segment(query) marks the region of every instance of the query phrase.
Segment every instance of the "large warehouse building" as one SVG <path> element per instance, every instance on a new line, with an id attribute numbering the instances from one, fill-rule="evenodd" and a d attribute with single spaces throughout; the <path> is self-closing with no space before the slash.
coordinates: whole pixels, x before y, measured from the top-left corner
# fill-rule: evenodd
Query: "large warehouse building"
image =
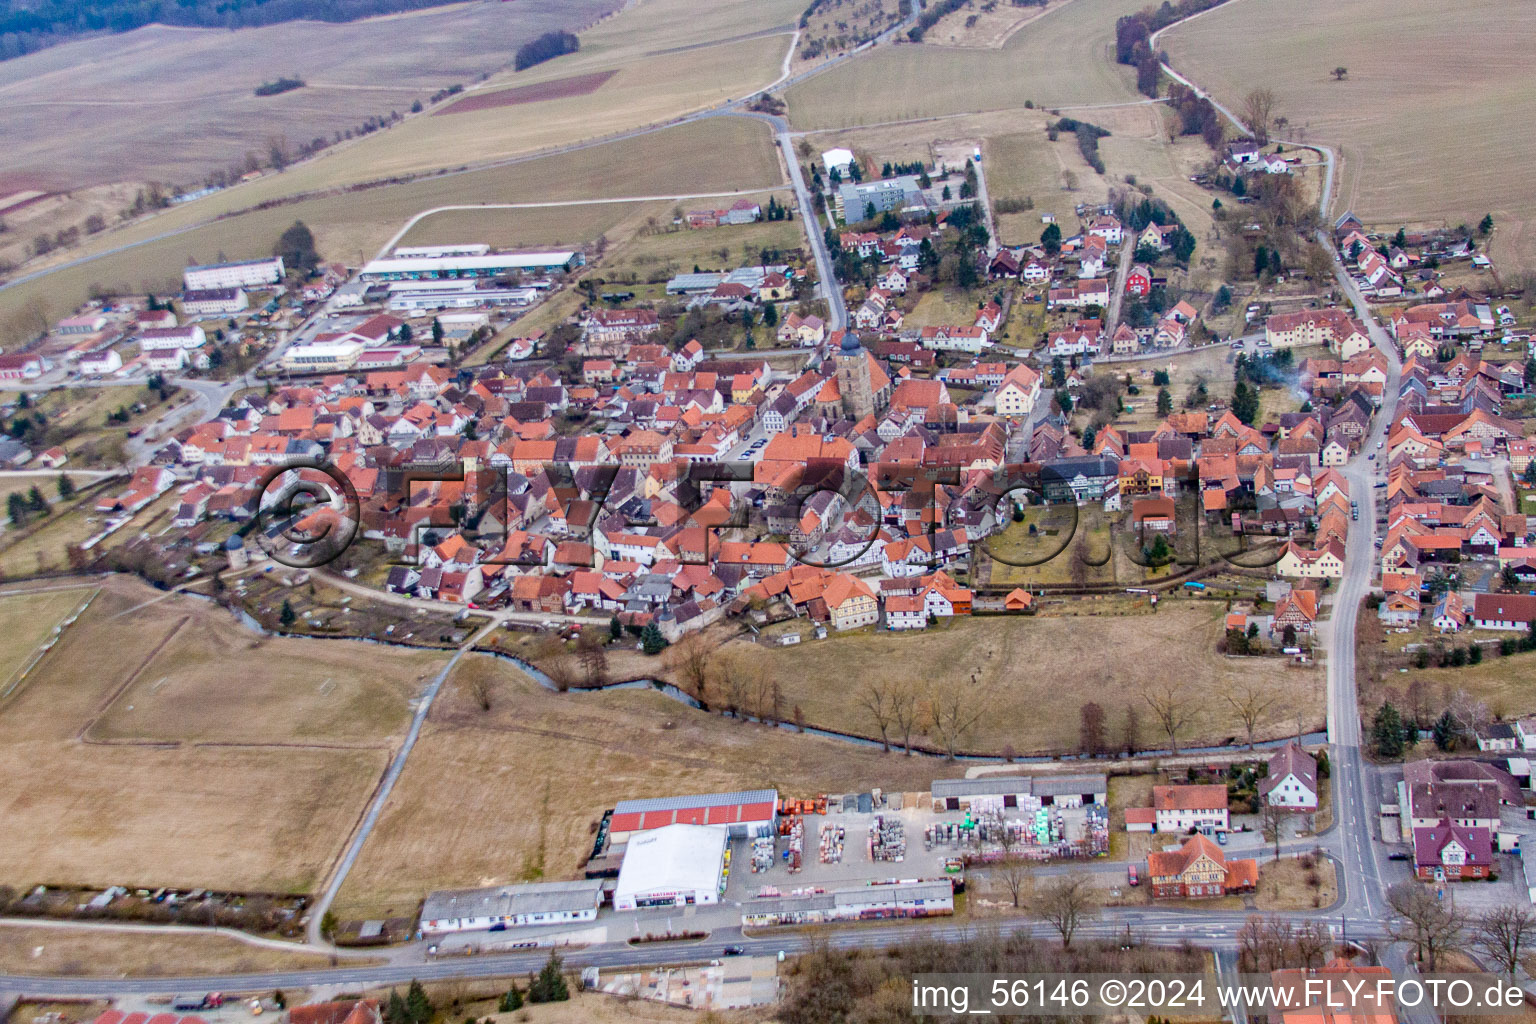
<path id="1" fill-rule="evenodd" d="M 728 837 L 726 828 L 706 825 L 673 824 L 638 834 L 629 839 L 614 893 L 614 908 L 619 911 L 658 907 L 716 904 L 725 890 L 728 865 Z"/>
<path id="2" fill-rule="evenodd" d="M 1029 806 L 1031 798 L 1040 806 L 1077 807 L 1089 805 L 1107 805 L 1107 776 L 1101 774 L 1063 776 L 988 776 L 977 778 L 945 779 L 934 780 L 931 789 L 932 808 L 936 812 L 970 809 L 973 802 L 990 803 L 1001 798 L 1000 805 L 1005 808 Z"/>
<path id="3" fill-rule="evenodd" d="M 420 918 L 420 931 L 425 936 L 437 936 L 459 931 L 488 930 L 497 926 L 510 927 L 553 924 L 595 920 L 602 897 L 602 880 L 597 879 L 520 884 L 476 889 L 433 892 L 425 899 Z"/>
<path id="4" fill-rule="evenodd" d="M 369 262 L 362 269 L 360 275 L 363 280 L 397 280 L 479 278 L 491 278 L 518 273 L 547 273 L 568 271 L 585 263 L 583 255 L 576 251 L 555 251 L 551 252 L 518 252 L 457 256 L 448 255 L 410 256 L 394 255 Z"/>
<path id="5" fill-rule="evenodd" d="M 807 894 L 753 902 L 744 909 L 741 919 L 744 926 L 755 927 L 824 923 L 837 921 L 919 917 L 952 915 L 954 911 L 954 889 L 948 878 L 839 888 L 828 892 Z"/>
<path id="6" fill-rule="evenodd" d="M 609 823 L 609 834 L 613 843 L 622 842 L 631 834 L 675 824 L 712 825 L 725 827 L 731 837 L 755 837 L 773 829 L 777 819 L 778 794 L 776 790 L 758 790 L 621 801 L 616 805 Z"/>

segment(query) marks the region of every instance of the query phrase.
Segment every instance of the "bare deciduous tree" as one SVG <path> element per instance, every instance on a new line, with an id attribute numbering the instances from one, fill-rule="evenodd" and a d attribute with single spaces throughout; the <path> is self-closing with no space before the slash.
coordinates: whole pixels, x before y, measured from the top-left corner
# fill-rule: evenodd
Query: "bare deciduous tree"
<path id="1" fill-rule="evenodd" d="M 771 690 L 767 675 L 759 660 L 747 656 L 738 656 L 730 664 L 729 673 L 736 685 L 735 696 L 736 710 L 738 714 L 762 718 L 769 709 Z"/>
<path id="2" fill-rule="evenodd" d="M 1236 935 L 1239 970 L 1256 974 L 1265 969 L 1262 918 L 1255 915 L 1248 917 Z"/>
<path id="3" fill-rule="evenodd" d="M 1250 91 L 1244 99 L 1241 108 L 1242 118 L 1251 134 L 1261 146 L 1269 142 L 1269 132 L 1273 117 L 1275 97 L 1269 88 L 1260 87 Z"/>
<path id="4" fill-rule="evenodd" d="M 904 751 L 908 757 L 912 753 L 911 736 L 919 717 L 919 702 L 916 688 L 908 681 L 898 681 L 892 684 L 890 696 L 891 716 L 894 727 L 900 732 Z"/>
<path id="5" fill-rule="evenodd" d="M 672 646 L 668 652 L 674 676 L 681 688 L 696 700 L 707 710 L 709 701 L 709 686 L 713 668 L 712 660 L 714 652 L 708 642 L 697 632 L 688 633 L 679 643 Z"/>
<path id="6" fill-rule="evenodd" d="M 1098 901 L 1091 876 L 1080 871 L 1055 879 L 1039 891 L 1034 903 L 1036 914 L 1055 928 L 1062 939 L 1064 948 L 1069 948 L 1074 935 L 1084 920 L 1096 912 Z"/>
<path id="7" fill-rule="evenodd" d="M 720 690 L 726 709 L 733 717 L 742 718 L 749 710 L 751 698 L 754 691 L 752 684 L 752 671 L 749 663 L 738 657 L 730 660 L 725 667 L 720 680 Z"/>
<path id="8" fill-rule="evenodd" d="M 1448 708 L 1462 735 L 1475 744 L 1477 732 L 1488 724 L 1492 717 L 1486 703 L 1474 697 L 1464 689 L 1458 689 L 1451 699 Z"/>
<path id="9" fill-rule="evenodd" d="M 1334 266 L 1333 258 L 1327 249 L 1318 243 L 1312 243 L 1307 247 L 1305 257 L 1304 270 L 1308 278 L 1321 285 L 1331 280 L 1333 276 Z"/>
<path id="10" fill-rule="evenodd" d="M 1416 678 L 1410 682 L 1406 691 L 1406 700 L 1413 725 L 1421 727 L 1430 719 L 1430 700 L 1429 685 L 1423 678 Z"/>
<path id="11" fill-rule="evenodd" d="M 471 673 L 468 686 L 471 695 L 481 708 L 482 712 L 489 712 L 492 708 L 494 698 L 497 692 L 499 682 L 495 676 L 487 671 Z"/>
<path id="12" fill-rule="evenodd" d="M 1074 587 L 1083 588 L 1088 582 L 1090 563 L 1089 545 L 1086 533 L 1080 533 L 1068 555 L 1071 580 Z"/>
<path id="13" fill-rule="evenodd" d="M 1122 734 L 1122 739 L 1125 755 L 1129 757 L 1135 754 L 1139 748 L 1140 732 L 1139 715 L 1134 705 L 1127 705 L 1125 711 L 1125 717 Z"/>
<path id="14" fill-rule="evenodd" d="M 1536 913 L 1529 907 L 1506 905 L 1494 908 L 1477 919 L 1474 928 L 1473 943 L 1477 949 L 1499 964 L 1512 979 L 1530 947 L 1536 940 Z"/>
<path id="15" fill-rule="evenodd" d="M 759 670 L 749 675 L 752 688 L 753 707 L 757 718 L 763 721 L 777 721 L 783 719 L 783 695 L 778 683 L 765 672 Z"/>
<path id="16" fill-rule="evenodd" d="M 1034 877 L 1033 862 L 1020 855 L 1020 842 L 1006 827 L 1001 841 L 1002 857 L 988 866 L 988 874 L 1010 894 L 1013 907 L 1017 909 L 1031 901 Z"/>
<path id="17" fill-rule="evenodd" d="M 1303 967 L 1310 968 L 1322 967 L 1332 947 L 1332 938 L 1326 925 L 1321 921 L 1313 919 L 1303 922 L 1296 928 L 1293 939 L 1297 957 Z"/>
<path id="18" fill-rule="evenodd" d="M 1102 755 L 1106 743 L 1105 738 L 1106 715 L 1102 706 L 1095 702 L 1086 702 L 1080 706 L 1080 751 L 1083 755 L 1096 758 Z"/>
<path id="19" fill-rule="evenodd" d="M 578 653 L 585 685 L 594 688 L 604 686 L 608 680 L 608 661 L 605 646 L 595 635 L 583 636 Z"/>
<path id="20" fill-rule="evenodd" d="M 1264 799 L 1259 810 L 1261 832 L 1265 841 L 1273 843 L 1274 858 L 1277 862 L 1280 858 L 1280 845 L 1287 816 L 1284 810 Z"/>
<path id="21" fill-rule="evenodd" d="M 1254 750 L 1254 735 L 1257 722 L 1275 702 L 1275 698 L 1265 694 L 1251 682 L 1241 684 L 1235 693 L 1226 694 L 1225 699 L 1232 707 L 1245 728 L 1248 750 Z"/>
<path id="22" fill-rule="evenodd" d="M 1416 958 L 1432 972 L 1436 970 L 1440 956 L 1459 947 L 1464 939 L 1466 919 L 1463 914 L 1439 899 L 1429 888 L 1410 879 L 1391 886 L 1388 891 L 1388 905 L 1401 921 L 1392 922 L 1390 926 L 1395 939 L 1415 944 Z"/>
<path id="23" fill-rule="evenodd" d="M 538 666 L 548 677 L 557 691 L 563 693 L 568 691 L 575 683 L 578 678 L 578 666 L 573 658 L 564 653 L 539 661 Z"/>
<path id="24" fill-rule="evenodd" d="M 1189 722 L 1192 713 L 1182 685 L 1172 681 L 1166 681 L 1152 686 L 1144 698 L 1152 710 L 1168 740 L 1173 754 L 1178 754 L 1178 734 Z"/>
<path id="25" fill-rule="evenodd" d="M 893 706 L 890 681 L 885 679 L 867 682 L 860 693 L 859 704 L 869 715 L 881 740 L 883 751 L 889 752 L 890 746 L 888 734 L 893 718 Z"/>
<path id="26" fill-rule="evenodd" d="M 927 696 L 929 708 L 929 724 L 941 743 L 949 760 L 953 761 L 983 713 L 983 708 L 973 701 L 953 683 L 936 683 L 930 686 Z"/>

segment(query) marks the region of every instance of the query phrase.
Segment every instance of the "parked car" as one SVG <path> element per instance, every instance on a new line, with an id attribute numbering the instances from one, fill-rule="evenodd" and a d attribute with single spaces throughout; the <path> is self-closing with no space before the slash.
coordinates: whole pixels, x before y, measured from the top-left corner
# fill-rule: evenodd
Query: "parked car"
<path id="1" fill-rule="evenodd" d="M 1392 861 L 1406 861 L 1409 859 L 1409 855 L 1405 852 L 1399 852 L 1391 852 L 1387 858 Z"/>
<path id="2" fill-rule="evenodd" d="M 1127 873 L 1128 883 L 1131 887 L 1135 887 L 1139 885 L 1139 878 L 1137 868 L 1134 864 L 1127 867 Z"/>

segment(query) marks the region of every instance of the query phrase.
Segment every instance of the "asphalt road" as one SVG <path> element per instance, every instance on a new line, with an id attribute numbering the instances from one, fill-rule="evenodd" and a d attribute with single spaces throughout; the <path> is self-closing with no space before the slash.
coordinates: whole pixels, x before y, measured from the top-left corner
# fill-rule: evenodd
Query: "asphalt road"
<path id="1" fill-rule="evenodd" d="M 974 157 L 970 162 L 977 172 L 977 198 L 984 216 L 984 223 L 988 232 L 987 254 L 989 261 L 998 251 L 1001 245 L 996 226 L 993 208 L 987 184 L 982 160 Z"/>
<path id="2" fill-rule="evenodd" d="M 422 695 L 415 700 L 415 712 L 404 740 L 391 761 L 362 819 L 320 897 L 308 911 L 306 939 L 309 944 L 321 948 L 329 948 L 329 943 L 321 933 L 322 921 L 371 834 L 418 738 L 435 698 L 459 661 L 485 634 L 500 625 L 493 621 L 465 641 L 428 685 Z"/>
<path id="3" fill-rule="evenodd" d="M 182 991 L 255 991 L 275 988 L 298 989 L 313 986 L 377 986 L 403 983 L 416 978 L 424 981 L 514 976 L 538 969 L 548 957 L 547 949 L 525 953 L 444 958 L 427 962 L 368 967 L 337 967 L 318 970 L 194 976 L 175 978 L 36 978 L 0 974 L 0 991 L 26 992 L 29 996 L 90 996 L 171 993 Z M 872 924 L 814 931 L 795 930 L 761 938 L 718 933 L 706 942 L 666 946 L 606 947 L 562 951 L 567 966 L 614 968 L 706 962 L 719 956 L 725 944 L 739 945 L 746 955 L 796 954 L 815 946 L 835 948 L 886 948 L 920 936 L 938 941 L 956 942 L 975 935 L 972 924 L 948 922 L 915 927 L 910 923 Z M 1115 940 L 1129 935 L 1135 945 L 1178 945 L 1188 942 L 1216 950 L 1235 950 L 1237 934 L 1249 916 L 1246 912 L 1181 913 L 1174 911 L 1130 909 L 1086 922 L 1077 933 L 1083 939 Z M 1043 922 L 1014 919 L 996 923 L 1000 934 L 1025 933 L 1047 941 L 1057 934 Z M 1381 923 L 1360 917 L 1347 923 L 1351 939 L 1385 938 Z M 1267 917 L 1301 921 L 1315 915 L 1272 914 Z M 1335 932 L 1342 931 L 1345 921 L 1336 919 Z"/>
<path id="4" fill-rule="evenodd" d="M 1119 323 L 1129 272 L 1134 262 L 1135 243 L 1134 237 L 1124 239 L 1121 246 L 1116 270 L 1111 286 L 1110 306 L 1104 330 L 1107 335 L 1112 335 Z"/>
<path id="5" fill-rule="evenodd" d="M 1346 876 L 1360 883 L 1351 886 L 1367 915 L 1385 913 L 1383 876 L 1371 824 L 1378 801 L 1376 775 L 1364 762 L 1355 670 L 1355 638 L 1359 605 L 1371 585 L 1376 560 L 1375 533 L 1376 526 L 1374 473 L 1385 450 L 1378 448 L 1395 414 L 1401 367 L 1395 348 L 1383 329 L 1370 317 L 1370 311 L 1341 264 L 1335 264 L 1338 282 L 1368 330 L 1372 341 L 1388 360 L 1388 378 L 1381 408 L 1373 420 L 1362 450 L 1343 469 L 1353 500 L 1359 503 L 1359 518 L 1352 521 L 1346 550 L 1345 573 L 1336 591 L 1333 610 L 1326 627 L 1329 734 L 1340 776 L 1336 818 L 1344 841 L 1342 854 Z M 1320 231 L 1320 241 L 1331 249 L 1331 239 Z"/>
<path id="6" fill-rule="evenodd" d="M 775 140 L 781 151 L 796 199 L 804 232 L 815 261 L 819 278 L 818 287 L 828 306 L 828 330 L 843 330 L 848 326 L 847 312 L 841 288 L 834 273 L 832 262 L 794 146 L 788 122 L 780 116 L 761 112 L 732 109 L 720 112 L 715 116 L 739 116 L 760 120 L 770 125 L 775 135 Z"/>

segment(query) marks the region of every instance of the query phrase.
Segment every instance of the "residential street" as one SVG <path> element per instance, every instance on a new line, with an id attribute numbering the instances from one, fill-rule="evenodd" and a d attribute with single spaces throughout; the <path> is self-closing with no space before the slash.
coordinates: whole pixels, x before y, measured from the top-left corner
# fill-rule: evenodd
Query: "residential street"
<path id="1" fill-rule="evenodd" d="M 973 158 L 970 162 L 975 169 L 977 177 L 977 198 L 984 216 L 984 222 L 988 232 L 987 255 L 989 260 L 996 255 L 1000 247 L 993 208 L 988 188 L 982 159 Z"/>
<path id="2" fill-rule="evenodd" d="M 1118 265 L 1112 282 L 1110 303 L 1104 330 L 1107 336 L 1112 335 L 1118 325 L 1129 271 L 1134 263 L 1134 255 L 1135 247 L 1133 238 L 1128 238 L 1121 245 Z"/>
<path id="3" fill-rule="evenodd" d="M 1339 284 L 1370 331 L 1373 343 L 1388 359 L 1389 375 L 1381 410 L 1376 415 L 1361 450 L 1342 471 L 1350 483 L 1352 499 L 1360 502 L 1361 516 L 1350 524 L 1344 574 L 1335 592 L 1331 616 L 1322 629 L 1327 661 L 1329 735 L 1338 782 L 1335 831 L 1342 837 L 1342 857 L 1346 886 L 1346 907 L 1373 918 L 1385 912 L 1384 885 L 1372 828 L 1377 789 L 1375 773 L 1364 763 L 1355 671 L 1355 643 L 1358 608 L 1371 584 L 1375 562 L 1375 524 L 1373 474 L 1377 442 L 1383 439 L 1396 407 L 1401 366 L 1391 341 L 1375 320 L 1341 265 L 1337 269 Z M 1331 249 L 1331 239 L 1322 238 Z"/>

